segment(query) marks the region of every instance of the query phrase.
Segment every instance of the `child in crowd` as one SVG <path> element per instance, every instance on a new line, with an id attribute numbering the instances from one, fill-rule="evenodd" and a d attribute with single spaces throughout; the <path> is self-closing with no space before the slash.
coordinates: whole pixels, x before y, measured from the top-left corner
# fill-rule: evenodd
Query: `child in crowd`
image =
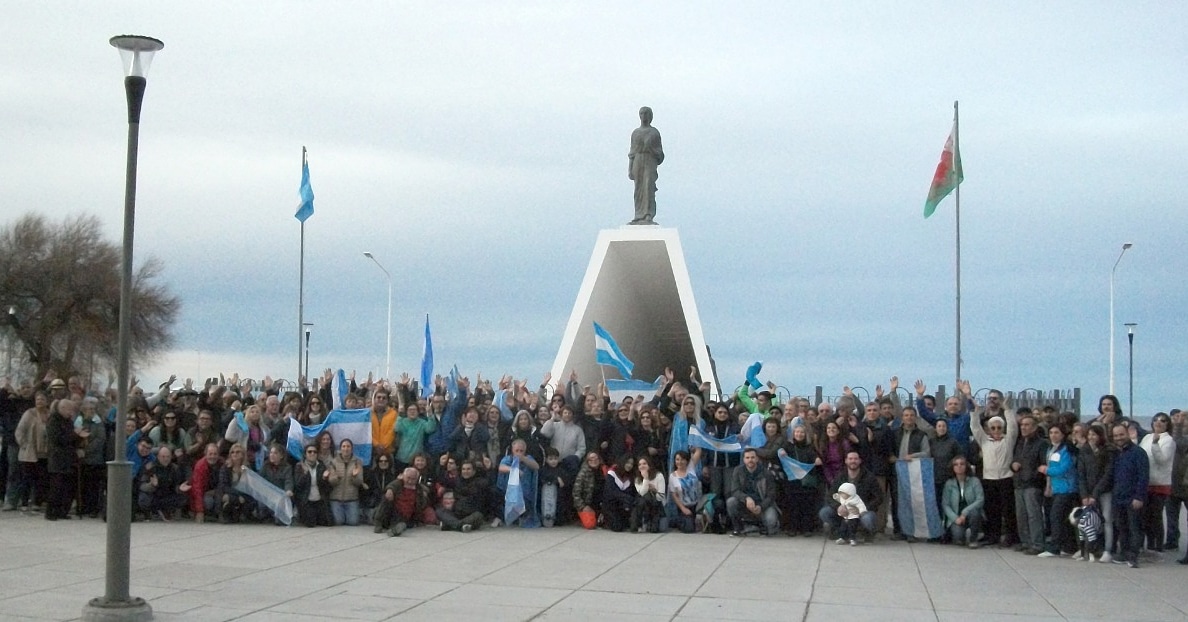
<path id="1" fill-rule="evenodd" d="M 863 513 L 867 511 L 865 504 L 857 493 L 855 485 L 848 482 L 840 485 L 837 493 L 832 496 L 840 504 L 837 509 L 838 516 L 843 519 L 839 531 L 839 537 L 836 541 L 837 544 L 844 544 L 848 541 L 851 546 L 857 546 L 856 536 L 860 518 Z"/>
<path id="2" fill-rule="evenodd" d="M 567 476 L 565 469 L 561 465 L 559 451 L 551 446 L 545 449 L 545 463 L 541 468 L 539 472 L 542 491 L 542 513 L 545 526 L 565 524 L 568 510 L 571 505 L 572 496 L 565 480 Z M 555 491 L 552 508 L 545 507 L 548 496 L 543 491 L 549 486 L 555 486 Z M 567 499 L 571 503 L 566 503 Z"/>

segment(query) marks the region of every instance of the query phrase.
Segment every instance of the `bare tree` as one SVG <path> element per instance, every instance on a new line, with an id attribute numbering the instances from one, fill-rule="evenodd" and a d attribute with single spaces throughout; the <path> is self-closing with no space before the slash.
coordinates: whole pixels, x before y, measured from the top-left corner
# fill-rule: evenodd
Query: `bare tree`
<path id="1" fill-rule="evenodd" d="M 39 377 L 52 369 L 63 377 L 82 371 L 83 364 L 114 367 L 118 340 L 120 265 L 120 247 L 103 238 L 99 219 L 88 215 L 68 217 L 59 224 L 49 223 L 42 215 L 28 214 L 0 230 L 0 303 L 7 312 L 7 322 Z M 162 266 L 159 260 L 149 257 L 133 274 L 132 363 L 143 364 L 172 344 L 172 327 L 182 304 L 159 280 Z"/>

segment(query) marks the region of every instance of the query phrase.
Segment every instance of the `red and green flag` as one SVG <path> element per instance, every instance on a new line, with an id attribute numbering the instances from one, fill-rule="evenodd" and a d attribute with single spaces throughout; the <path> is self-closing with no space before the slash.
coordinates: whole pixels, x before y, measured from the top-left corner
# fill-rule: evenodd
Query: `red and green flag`
<path id="1" fill-rule="evenodd" d="M 952 192 L 963 180 L 963 173 L 958 142 L 958 125 L 955 117 L 953 127 L 942 152 L 940 161 L 934 174 L 924 209 L 924 217 L 927 218 L 932 215 L 939 203 Z"/>

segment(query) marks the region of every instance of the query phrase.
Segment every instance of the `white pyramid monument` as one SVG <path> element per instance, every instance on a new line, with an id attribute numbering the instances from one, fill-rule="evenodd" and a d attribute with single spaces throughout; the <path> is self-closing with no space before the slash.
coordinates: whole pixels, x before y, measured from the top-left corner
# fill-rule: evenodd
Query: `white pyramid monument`
<path id="1" fill-rule="evenodd" d="M 593 324 L 597 322 L 611 334 L 626 357 L 634 363 L 633 378 L 651 383 L 669 366 L 679 378 L 688 378 L 689 366 L 696 366 L 702 378 L 712 384 L 711 393 L 719 393 L 708 349 L 706 345 L 681 244 L 677 230 L 656 225 L 626 225 L 617 229 L 605 229 L 600 232 L 551 371 L 554 379 L 567 379 L 571 370 L 576 370 L 583 385 L 596 385 L 605 374 L 608 380 L 619 377 L 615 368 L 596 365 Z"/>

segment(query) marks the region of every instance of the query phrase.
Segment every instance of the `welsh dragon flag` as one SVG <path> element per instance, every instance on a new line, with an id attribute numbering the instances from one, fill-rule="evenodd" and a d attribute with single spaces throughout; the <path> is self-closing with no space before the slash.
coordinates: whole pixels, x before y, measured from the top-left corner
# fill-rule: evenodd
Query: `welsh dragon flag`
<path id="1" fill-rule="evenodd" d="M 938 204 L 954 190 L 963 180 L 963 173 L 959 150 L 957 121 L 955 116 L 953 127 L 944 147 L 931 184 L 924 210 L 924 217 L 927 218 L 932 215 Z"/>

